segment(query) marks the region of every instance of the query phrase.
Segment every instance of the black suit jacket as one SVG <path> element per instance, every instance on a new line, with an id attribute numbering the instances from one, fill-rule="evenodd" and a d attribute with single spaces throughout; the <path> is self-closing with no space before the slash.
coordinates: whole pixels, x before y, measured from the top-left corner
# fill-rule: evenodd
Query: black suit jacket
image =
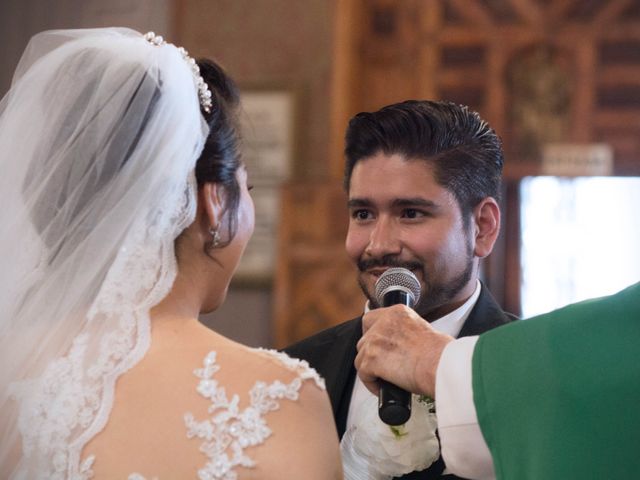
<path id="1" fill-rule="evenodd" d="M 355 346 L 362 335 L 362 317 L 358 317 L 331 328 L 327 329 L 284 349 L 286 353 L 293 357 L 304 359 L 324 377 L 331 402 L 338 433 L 341 439 L 345 431 L 348 411 L 356 375 L 354 362 L 357 351 Z M 482 285 L 481 292 L 476 303 L 460 331 L 459 337 L 476 335 L 514 320 L 516 317 L 501 310 L 486 286 Z M 440 457 L 428 470 L 403 475 L 403 479 L 421 480 L 442 478 L 453 479 L 459 478 L 452 475 L 442 476 L 444 464 Z"/>

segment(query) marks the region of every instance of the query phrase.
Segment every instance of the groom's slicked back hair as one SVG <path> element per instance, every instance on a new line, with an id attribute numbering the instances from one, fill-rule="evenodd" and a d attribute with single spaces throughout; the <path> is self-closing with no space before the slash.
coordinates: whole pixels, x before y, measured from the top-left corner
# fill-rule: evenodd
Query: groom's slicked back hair
<path id="1" fill-rule="evenodd" d="M 478 114 L 467 107 L 450 102 L 410 100 L 387 106 L 375 112 L 361 112 L 351 119 L 346 132 L 345 153 L 346 160 L 344 180 L 344 188 L 349 191 L 351 176 L 357 162 L 380 153 L 387 155 L 400 154 L 408 160 L 424 160 L 433 166 L 436 182 L 454 194 L 465 218 L 481 200 L 487 197 L 499 198 L 504 157 L 500 139 L 492 128 Z"/>

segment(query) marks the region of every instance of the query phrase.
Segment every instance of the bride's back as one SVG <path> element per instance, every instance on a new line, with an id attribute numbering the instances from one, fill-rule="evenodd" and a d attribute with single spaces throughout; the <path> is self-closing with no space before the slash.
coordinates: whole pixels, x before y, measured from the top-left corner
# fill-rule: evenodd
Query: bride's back
<path id="1" fill-rule="evenodd" d="M 164 319 L 152 324 L 152 341 L 150 350 L 140 363 L 118 379 L 113 409 L 105 429 L 86 445 L 82 458 L 95 455 L 93 469 L 96 479 L 127 478 L 136 473 L 146 479 L 197 478 L 201 471 L 200 478 L 245 478 L 275 479 L 292 478 L 339 478 L 336 434 L 322 382 L 314 371 L 282 354 L 248 348 L 223 337 L 201 325 L 195 320 Z M 246 462 L 255 464 L 251 467 L 239 465 Z"/>

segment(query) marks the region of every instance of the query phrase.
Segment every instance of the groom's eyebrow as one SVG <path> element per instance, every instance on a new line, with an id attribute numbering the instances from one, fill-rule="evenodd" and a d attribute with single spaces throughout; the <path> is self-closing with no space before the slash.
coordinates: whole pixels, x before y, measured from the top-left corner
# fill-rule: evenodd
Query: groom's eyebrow
<path id="1" fill-rule="evenodd" d="M 436 209 L 440 207 L 439 203 L 420 197 L 411 197 L 409 198 L 397 198 L 392 201 L 391 206 L 397 208 L 418 207 L 428 209 Z M 356 198 L 348 199 L 347 205 L 349 208 L 364 207 L 369 207 L 375 203 L 367 198 Z"/>
<path id="2" fill-rule="evenodd" d="M 348 208 L 361 207 L 365 207 L 370 206 L 373 204 L 370 200 L 363 198 L 353 198 L 348 200 L 347 204 Z"/>
<path id="3" fill-rule="evenodd" d="M 409 198 L 400 198 L 396 199 L 392 202 L 392 206 L 397 207 L 411 207 L 432 208 L 436 208 L 439 206 L 436 202 L 420 197 L 413 197 Z"/>

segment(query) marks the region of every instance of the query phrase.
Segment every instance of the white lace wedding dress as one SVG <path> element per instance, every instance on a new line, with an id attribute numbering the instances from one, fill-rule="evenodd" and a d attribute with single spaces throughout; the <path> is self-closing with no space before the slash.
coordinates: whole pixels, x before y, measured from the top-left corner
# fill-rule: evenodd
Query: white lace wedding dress
<path id="1" fill-rule="evenodd" d="M 204 359 L 202 367 L 194 370 L 194 375 L 200 379 L 197 389 L 198 394 L 210 402 L 208 418 L 195 419 L 193 413 L 185 412 L 185 437 L 201 439 L 200 450 L 203 454 L 203 466 L 196 472 L 199 480 L 235 480 L 238 476 L 238 467 L 252 468 L 256 465 L 250 454 L 245 449 L 265 443 L 272 433 L 265 414 L 280 409 L 280 401 L 296 401 L 301 387 L 306 380 L 312 380 L 316 386 L 324 390 L 324 380 L 304 361 L 291 358 L 285 354 L 271 350 L 257 349 L 276 359 L 285 367 L 297 375 L 292 381 L 285 383 L 278 380 L 268 383 L 258 380 L 247 394 L 250 404 L 245 408 L 239 408 L 240 399 L 237 394 L 228 397 L 224 387 L 215 379 L 215 375 L 222 367 L 217 363 L 216 352 L 212 350 Z M 138 473 L 131 473 L 127 480 L 163 480 L 156 477 L 149 479 Z M 88 472 L 78 478 L 87 479 L 92 475 Z M 92 462 L 95 458 L 89 457 L 86 461 Z"/>

